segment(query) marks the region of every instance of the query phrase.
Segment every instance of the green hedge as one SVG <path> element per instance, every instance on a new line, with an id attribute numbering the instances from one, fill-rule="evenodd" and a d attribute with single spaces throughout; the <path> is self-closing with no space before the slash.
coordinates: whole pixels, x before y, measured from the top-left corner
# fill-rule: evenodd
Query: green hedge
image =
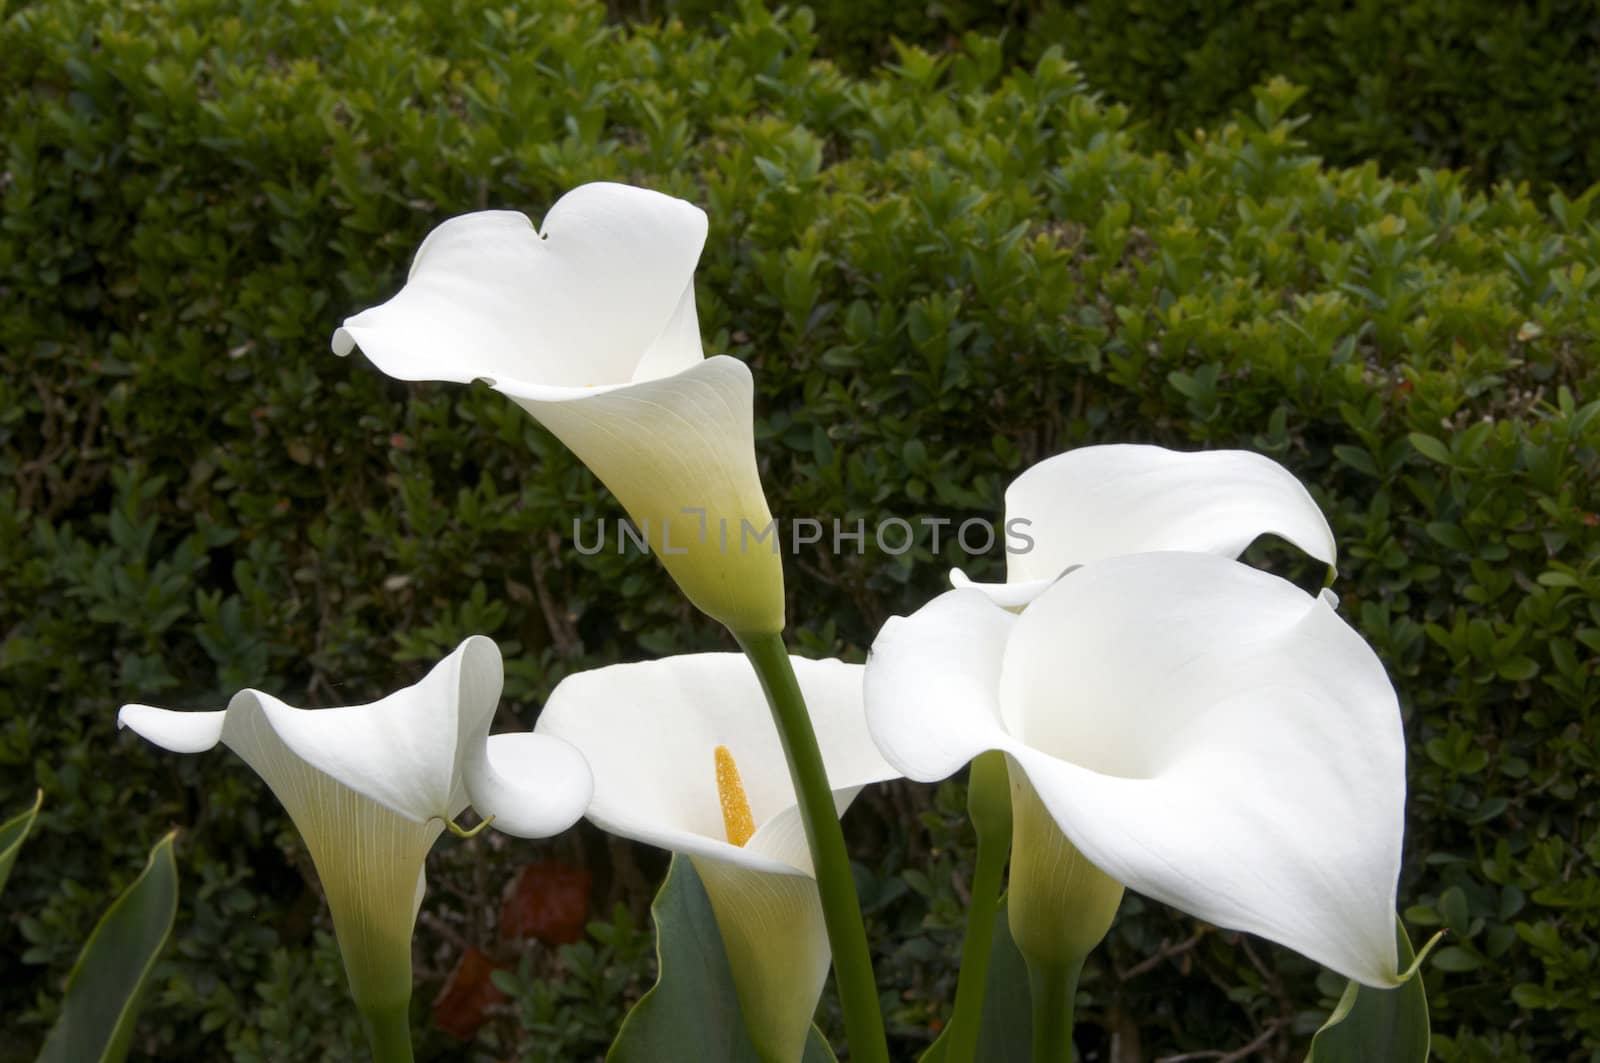
<path id="1" fill-rule="evenodd" d="M 418 240 L 444 216 L 489 205 L 541 211 L 571 185 L 606 177 L 663 188 L 705 205 L 712 226 L 696 287 L 708 349 L 745 358 L 756 370 L 759 449 L 774 513 L 787 516 L 998 516 L 1004 484 L 1027 464 L 1071 446 L 1113 440 L 1263 450 L 1310 482 L 1340 538 L 1342 611 L 1374 642 L 1401 691 L 1412 755 L 1403 903 L 1414 932 L 1453 931 L 1427 968 L 1440 1060 L 1541 1061 L 1600 1052 L 1596 669 L 1600 638 L 1600 423 L 1595 361 L 1600 242 L 1590 195 L 1535 200 L 1508 185 L 1483 194 L 1450 172 L 1392 182 L 1370 167 L 1323 169 L 1296 139 L 1296 90 L 1279 82 L 1258 91 L 1249 112 L 1167 154 L 1149 152 L 1056 50 L 1014 69 L 997 41 L 969 36 L 955 55 L 904 50 L 893 67 L 856 78 L 817 58 L 810 17 L 749 8 L 720 34 L 608 23 L 604 7 L 543 0 L 501 10 L 454 2 L 57 0 L 12 8 L 0 31 L 0 757 L 0 809 L 19 810 L 43 786 L 38 836 L 7 887 L 0 992 L 14 1047 L 42 1038 L 62 975 L 104 901 L 169 824 L 182 826 L 183 909 L 136 1050 L 153 1058 L 344 1058 L 359 1041 L 304 852 L 264 788 L 228 754 L 174 757 L 114 731 L 122 700 L 211 708 L 246 684 L 310 705 L 361 701 L 412 678 L 469 631 L 492 634 L 509 654 L 504 727 L 527 724 L 562 675 L 605 662 L 721 645 L 650 561 L 571 550 L 571 521 L 619 512 L 588 474 L 525 415 L 484 388 L 401 384 L 327 351 L 332 326 L 397 289 Z M 434 856 L 418 949 L 418 1017 L 468 944 L 513 967 L 511 1003 L 479 1033 L 475 1058 L 594 1059 L 625 1001 L 650 979 L 643 915 L 660 857 L 580 831 L 547 843 L 446 840 Z M 1080 1047 L 1137 1037 L 1144 1057 L 1264 1042 L 1269 1058 L 1295 1058 L 1339 987 L 1300 958 L 1131 899 L 1084 979 Z M 877 791 L 849 820 L 900 1055 L 928 1040 L 951 995 L 967 846 L 959 784 Z M 858 657 L 883 619 L 935 594 L 958 553 L 802 557 L 789 564 L 797 645 Z M 595 870 L 592 937 L 558 955 L 496 934 L 499 893 L 521 863 L 554 857 Z M 420 1059 L 461 1058 L 437 1033 L 419 1045 Z M 998 574 L 999 552 L 968 571 Z"/>
<path id="2" fill-rule="evenodd" d="M 1600 115 L 1594 107 L 1595 86 L 1600 80 L 1600 12 L 1587 0 L 1508 3 L 1497 0 L 1361 0 L 1334 4 L 1271 0 L 1219 4 L 1205 0 L 1089 0 L 1040 14 L 1025 38 L 1031 46 L 1060 41 L 1097 89 L 1129 103 L 1163 133 L 1187 133 L 1248 102 L 1250 87 L 1279 74 L 1309 86 L 1307 138 L 1313 150 L 1342 165 L 1374 159 L 1387 169 L 1468 168 L 1483 185 L 1504 178 L 1580 192 L 1600 179 Z"/>
<path id="3" fill-rule="evenodd" d="M 1006 0 L 946 0 L 928 4 L 812 0 L 824 53 L 859 71 L 895 59 L 894 39 L 937 50 L 955 46 L 965 31 L 1007 32 L 1007 53 L 1033 61 L 1048 47 L 1061 47 L 1097 89 L 1130 106 L 1163 145 L 1251 104 L 1251 88 L 1281 74 L 1309 87 L 1306 107 L 1314 117 L 1304 133 L 1312 149 L 1340 165 L 1376 159 L 1388 170 L 1410 173 L 1421 167 L 1470 169 L 1483 185 L 1504 178 L 1579 191 L 1600 180 L 1600 111 L 1593 105 L 1600 76 L 1600 10 L 1589 0 L 1349 0 L 1308 4 L 1300 0 Z M 618 16 L 636 19 L 674 12 L 693 24 L 710 25 L 736 5 L 728 0 L 613 0 Z"/>

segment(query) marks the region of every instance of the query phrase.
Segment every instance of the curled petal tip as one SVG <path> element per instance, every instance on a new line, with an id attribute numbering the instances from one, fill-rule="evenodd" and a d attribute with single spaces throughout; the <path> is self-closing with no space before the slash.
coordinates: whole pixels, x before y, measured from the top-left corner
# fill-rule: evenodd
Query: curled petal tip
<path id="1" fill-rule="evenodd" d="M 341 326 L 334 331 L 331 340 L 331 349 L 334 354 L 341 357 L 348 356 L 355 347 L 355 342 L 353 337 L 347 329 Z"/>
<path id="2" fill-rule="evenodd" d="M 538 838 L 552 836 L 572 826 L 587 810 L 593 794 L 593 779 L 588 762 L 574 745 L 548 734 L 525 732 L 494 735 L 469 760 L 464 777 L 474 808 L 500 831 L 517 837 Z"/>
<path id="3" fill-rule="evenodd" d="M 974 581 L 960 568 L 952 568 L 949 574 L 950 583 L 956 590 L 972 590 L 983 594 L 994 604 L 1007 609 L 1017 610 L 1025 607 L 1046 590 L 1058 577 L 1011 581 L 997 584 Z"/>
<path id="4" fill-rule="evenodd" d="M 220 741 L 225 713 L 221 711 L 174 711 L 138 704 L 130 704 L 120 707 L 117 720 L 118 728 L 127 727 L 152 743 L 173 752 L 196 753 L 211 749 Z"/>

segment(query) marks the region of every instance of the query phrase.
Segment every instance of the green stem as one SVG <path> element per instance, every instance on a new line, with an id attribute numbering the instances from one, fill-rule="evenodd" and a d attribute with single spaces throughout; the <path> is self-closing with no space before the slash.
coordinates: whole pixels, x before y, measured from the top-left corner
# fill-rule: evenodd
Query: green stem
<path id="1" fill-rule="evenodd" d="M 1036 962 L 1029 957 L 1028 962 L 1032 1008 L 1032 1063 L 1071 1063 L 1073 1057 L 1072 1033 L 1077 983 L 1084 963 L 1081 959 L 1074 963 Z"/>
<path id="2" fill-rule="evenodd" d="M 413 1057 L 409 1020 L 408 1001 L 402 1001 L 397 1004 L 384 1007 L 360 1007 L 363 1023 L 372 1052 L 374 1063 L 412 1063 Z"/>
<path id="3" fill-rule="evenodd" d="M 977 837 L 977 854 L 955 1000 L 947 1034 L 946 1063 L 972 1063 L 976 1058 L 988 972 L 1003 875 L 1011 843 L 1011 802 L 1004 754 L 994 750 L 973 759 L 968 782 L 968 809 Z"/>
<path id="4" fill-rule="evenodd" d="M 848 856 L 834 801 L 809 714 L 780 633 L 735 635 L 762 683 L 786 755 L 814 865 L 852 1063 L 888 1063 L 887 1045 L 868 945 Z"/>

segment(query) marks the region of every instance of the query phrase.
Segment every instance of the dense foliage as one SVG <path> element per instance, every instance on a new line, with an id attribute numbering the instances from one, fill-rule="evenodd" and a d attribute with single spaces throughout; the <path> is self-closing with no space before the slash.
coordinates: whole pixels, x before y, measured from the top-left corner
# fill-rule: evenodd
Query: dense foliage
<path id="1" fill-rule="evenodd" d="M 1310 89 L 1305 104 L 1312 117 L 1303 134 L 1314 151 L 1339 164 L 1376 160 L 1387 169 L 1412 171 L 1421 166 L 1469 168 L 1481 179 L 1509 178 L 1580 191 L 1600 178 L 1600 116 L 1591 103 L 1600 70 L 1600 12 L 1587 0 L 1505 3 L 1500 0 L 1398 0 L 1308 4 L 1294 0 L 1076 0 L 947 0 L 924 4 L 813 0 L 822 52 L 859 71 L 894 58 L 894 39 L 937 50 L 954 44 L 965 31 L 1006 32 L 1007 54 L 1033 61 L 1047 48 L 1060 47 L 1096 89 L 1127 105 L 1160 139 L 1210 126 L 1218 116 L 1251 103 L 1251 88 L 1273 74 L 1288 74 Z M 736 5 L 730 0 L 611 0 L 620 17 L 639 18 L 672 11 L 693 24 L 708 25 Z"/>
<path id="2" fill-rule="evenodd" d="M 572 523 L 618 513 L 603 489 L 527 416 L 484 388 L 403 385 L 327 351 L 332 326 L 397 289 L 419 239 L 444 216 L 490 205 L 540 212 L 568 187 L 602 177 L 663 188 L 703 204 L 712 222 L 696 290 L 708 347 L 753 365 L 763 477 L 779 516 L 999 518 L 1003 486 L 1025 465 L 1076 444 L 1122 440 L 1263 450 L 1311 483 L 1341 541 L 1340 608 L 1377 647 L 1402 693 L 1412 770 L 1402 908 L 1415 936 L 1451 929 L 1426 971 L 1441 1060 L 1549 1061 L 1600 1053 L 1599 809 L 1600 427 L 1596 364 L 1600 238 L 1590 194 L 1542 198 L 1436 171 L 1403 181 L 1318 164 L 1296 137 L 1296 88 L 1273 81 L 1236 120 L 1151 151 L 1056 49 L 1013 67 L 998 40 L 969 35 L 948 55 L 903 48 L 892 65 L 855 77 L 819 57 L 811 18 L 748 7 L 719 33 L 608 23 L 604 6 L 542 0 L 500 10 L 459 2 L 53 0 L 13 8 L 0 31 L 0 759 L 0 811 L 19 811 L 41 785 L 45 809 L 6 893 L 0 1004 L 12 1030 L 1 1058 L 42 1040 L 66 968 L 113 888 L 132 880 L 153 840 L 178 824 L 184 906 L 135 1050 L 157 1058 L 344 1059 L 360 1042 L 304 851 L 258 780 L 226 752 L 178 758 L 114 732 L 121 701 L 213 708 L 247 684 L 304 704 L 356 703 L 411 680 L 468 632 L 492 634 L 509 656 L 503 727 L 526 726 L 562 675 L 598 664 L 722 644 L 649 560 L 572 549 Z M 582 830 L 538 846 L 489 835 L 436 850 L 419 935 L 418 1017 L 469 948 L 505 966 L 509 1002 L 476 1034 L 477 1058 L 594 1059 L 651 972 L 646 910 L 662 858 Z M 1298 957 L 1130 898 L 1083 981 L 1079 1043 L 1099 1060 L 1257 1045 L 1267 1059 L 1295 1059 L 1341 986 Z M 882 787 L 849 818 L 893 1035 L 904 1054 L 930 1039 L 951 997 L 970 835 L 955 784 Z M 950 540 L 893 557 L 865 549 L 788 558 L 793 641 L 806 652 L 860 657 L 879 624 L 939 591 L 951 563 L 993 577 L 1000 549 L 973 563 Z M 504 933 L 500 893 L 523 864 L 558 860 L 593 872 L 589 935 L 559 950 Z M 452 1040 L 434 1030 L 420 1058 L 456 1058 Z M 1297 571 L 1291 551 L 1264 548 L 1258 559 Z"/>

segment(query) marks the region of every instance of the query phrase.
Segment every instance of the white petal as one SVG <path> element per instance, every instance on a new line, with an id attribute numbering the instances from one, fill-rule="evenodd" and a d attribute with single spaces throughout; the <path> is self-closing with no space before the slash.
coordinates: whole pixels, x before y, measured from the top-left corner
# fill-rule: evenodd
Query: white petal
<path id="1" fill-rule="evenodd" d="M 1373 650 L 1322 602 L 1275 577 L 1210 555 L 1170 553 L 1122 557 L 1085 566 L 1061 580 L 1023 612 L 1007 646 L 1000 687 L 1003 718 L 1018 745 L 1011 752 L 1064 832 L 1092 862 L 1129 887 L 1225 927 L 1260 933 L 1358 981 L 1391 984 L 1396 974 L 1393 920 L 1404 811 L 1404 746 L 1397 700 Z"/>
<path id="2" fill-rule="evenodd" d="M 776 858 L 757 848 L 734 846 L 721 837 L 721 823 L 717 826 L 718 836 L 674 826 L 667 818 L 657 815 L 616 815 L 609 809 L 596 810 L 592 803 L 584 817 L 605 832 L 695 858 L 716 859 L 749 871 L 813 881 L 811 866 Z"/>
<path id="3" fill-rule="evenodd" d="M 704 359 L 695 301 L 694 285 L 691 280 L 685 287 L 674 313 L 660 333 L 652 342 L 635 368 L 630 382 L 636 383 L 666 377 L 692 368 Z"/>
<path id="4" fill-rule="evenodd" d="M 776 536 L 756 465 L 753 432 L 753 382 L 749 369 L 737 359 L 717 355 L 673 376 L 620 387 L 585 389 L 539 387 L 519 380 L 501 379 L 494 384 L 559 437 L 614 494 L 649 540 L 651 548 L 695 605 L 737 632 L 780 631 L 783 625 L 782 571 Z"/>
<path id="5" fill-rule="evenodd" d="M 974 590 L 955 590 L 941 595 L 910 616 L 890 618 L 874 641 L 866 668 L 865 693 L 867 722 L 875 742 L 887 761 L 910 778 L 926 782 L 948 777 L 981 751 L 1006 746 L 997 693 L 1005 645 L 1017 618 Z"/>
<path id="6" fill-rule="evenodd" d="M 815 871 L 801 813 L 797 805 L 788 807 L 767 819 L 748 840 L 743 848 L 745 855 L 766 858 L 814 877 Z M 863 787 L 834 788 L 832 793 L 837 814 L 841 819 Z"/>
<path id="7" fill-rule="evenodd" d="M 357 344 L 382 371 L 399 379 L 468 382 L 478 377 L 515 378 L 546 385 L 580 386 L 628 382 L 678 309 L 705 240 L 707 224 L 704 212 L 685 201 L 648 190 L 606 182 L 575 188 L 550 208 L 540 233 L 523 214 L 489 210 L 448 220 L 431 232 L 418 250 L 406 285 L 391 301 L 349 318 L 333 337 L 333 351 L 345 355 Z M 669 360 L 677 364 L 683 351 L 679 347 Z"/>
<path id="8" fill-rule="evenodd" d="M 585 813 L 593 791 L 592 775 L 582 755 L 569 743 L 550 735 L 526 732 L 494 735 L 479 747 L 483 752 L 469 759 L 464 776 L 473 807 L 484 817 L 493 816 L 493 828 L 523 838 L 544 838 L 568 829 Z"/>
<path id="9" fill-rule="evenodd" d="M 594 793 L 586 816 L 606 831 L 673 850 L 779 874 L 809 876 L 809 862 L 798 864 L 781 841 L 738 848 L 727 843 L 715 775 L 715 747 L 727 746 L 737 764 L 760 838 L 768 823 L 797 805 L 785 756 L 763 694 L 751 666 L 741 654 L 698 654 L 606 667 L 569 676 L 558 685 L 537 721 L 536 732 L 564 738 L 582 752 L 594 775 Z M 861 708 L 861 666 L 792 657 L 838 805 L 864 784 L 896 776 L 871 743 Z"/>
<path id="10" fill-rule="evenodd" d="M 1018 519 L 1029 522 L 1020 529 L 1035 541 L 1031 550 L 1008 554 L 1008 583 L 1054 578 L 1069 566 L 1121 554 L 1173 550 L 1207 552 L 1235 558 L 1261 534 L 1275 533 L 1331 566 L 1336 556 L 1332 530 L 1304 486 L 1284 467 L 1262 455 L 1246 451 L 1180 452 L 1144 444 L 1081 447 L 1036 464 L 1020 475 L 1005 492 L 1007 528 Z"/>
<path id="11" fill-rule="evenodd" d="M 745 1023 L 763 1059 L 800 1060 L 832 958 L 814 879 L 754 870 L 745 865 L 698 855 L 693 862 L 707 891 L 728 958 Z"/>
<path id="12" fill-rule="evenodd" d="M 487 636 L 475 635 L 464 639 L 451 656 L 459 659 L 457 667 L 460 694 L 457 704 L 459 721 L 454 766 L 454 776 L 457 792 L 452 798 L 452 804 L 464 807 L 465 774 L 468 762 L 480 756 L 497 711 L 504 678 L 503 660 L 497 644 Z"/>
<path id="13" fill-rule="evenodd" d="M 1009 609 L 1021 609 L 1030 603 L 1054 582 L 1059 575 L 1047 578 L 996 584 L 973 581 L 958 567 L 949 572 L 949 580 L 953 588 L 975 590 L 984 594 L 996 605 Z"/>
<path id="14" fill-rule="evenodd" d="M 491 640 L 478 636 L 465 641 L 416 684 L 368 705 L 312 710 L 297 709 L 265 694 L 256 695 L 262 711 L 285 746 L 312 767 L 414 822 L 454 815 L 464 737 L 486 733 L 500 696 L 503 676 L 499 650 Z"/>
<path id="15" fill-rule="evenodd" d="M 498 648 L 487 637 L 470 637 L 419 683 L 368 706 L 302 711 L 260 691 L 244 690 L 235 695 L 224 712 L 176 713 L 141 705 L 124 706 L 118 723 L 175 752 L 199 752 L 222 741 L 252 767 L 273 792 L 305 840 L 329 903 L 351 986 L 358 1003 L 389 1007 L 411 995 L 411 932 L 424 887 L 423 861 L 445 824 L 465 807 L 462 736 L 476 737 L 479 754 L 499 698 L 503 673 Z M 568 763 L 582 758 L 565 749 Z"/>
<path id="16" fill-rule="evenodd" d="M 200 752 L 222 740 L 252 767 L 274 793 L 305 841 L 330 907 L 353 994 L 361 1004 L 391 1005 L 410 996 L 410 936 L 421 895 L 423 861 L 444 825 L 440 821 L 416 822 L 380 804 L 310 765 L 280 740 L 264 707 L 269 700 L 278 714 L 302 712 L 253 690 L 236 693 L 225 712 L 180 713 L 138 705 L 124 706 L 118 721 L 153 742 L 178 752 Z"/>
<path id="17" fill-rule="evenodd" d="M 185 753 L 197 753 L 212 749 L 221 738 L 226 713 L 222 711 L 173 711 L 144 705 L 130 704 L 122 707 L 118 715 L 118 726 L 129 728 L 147 740 L 172 752 Z"/>

